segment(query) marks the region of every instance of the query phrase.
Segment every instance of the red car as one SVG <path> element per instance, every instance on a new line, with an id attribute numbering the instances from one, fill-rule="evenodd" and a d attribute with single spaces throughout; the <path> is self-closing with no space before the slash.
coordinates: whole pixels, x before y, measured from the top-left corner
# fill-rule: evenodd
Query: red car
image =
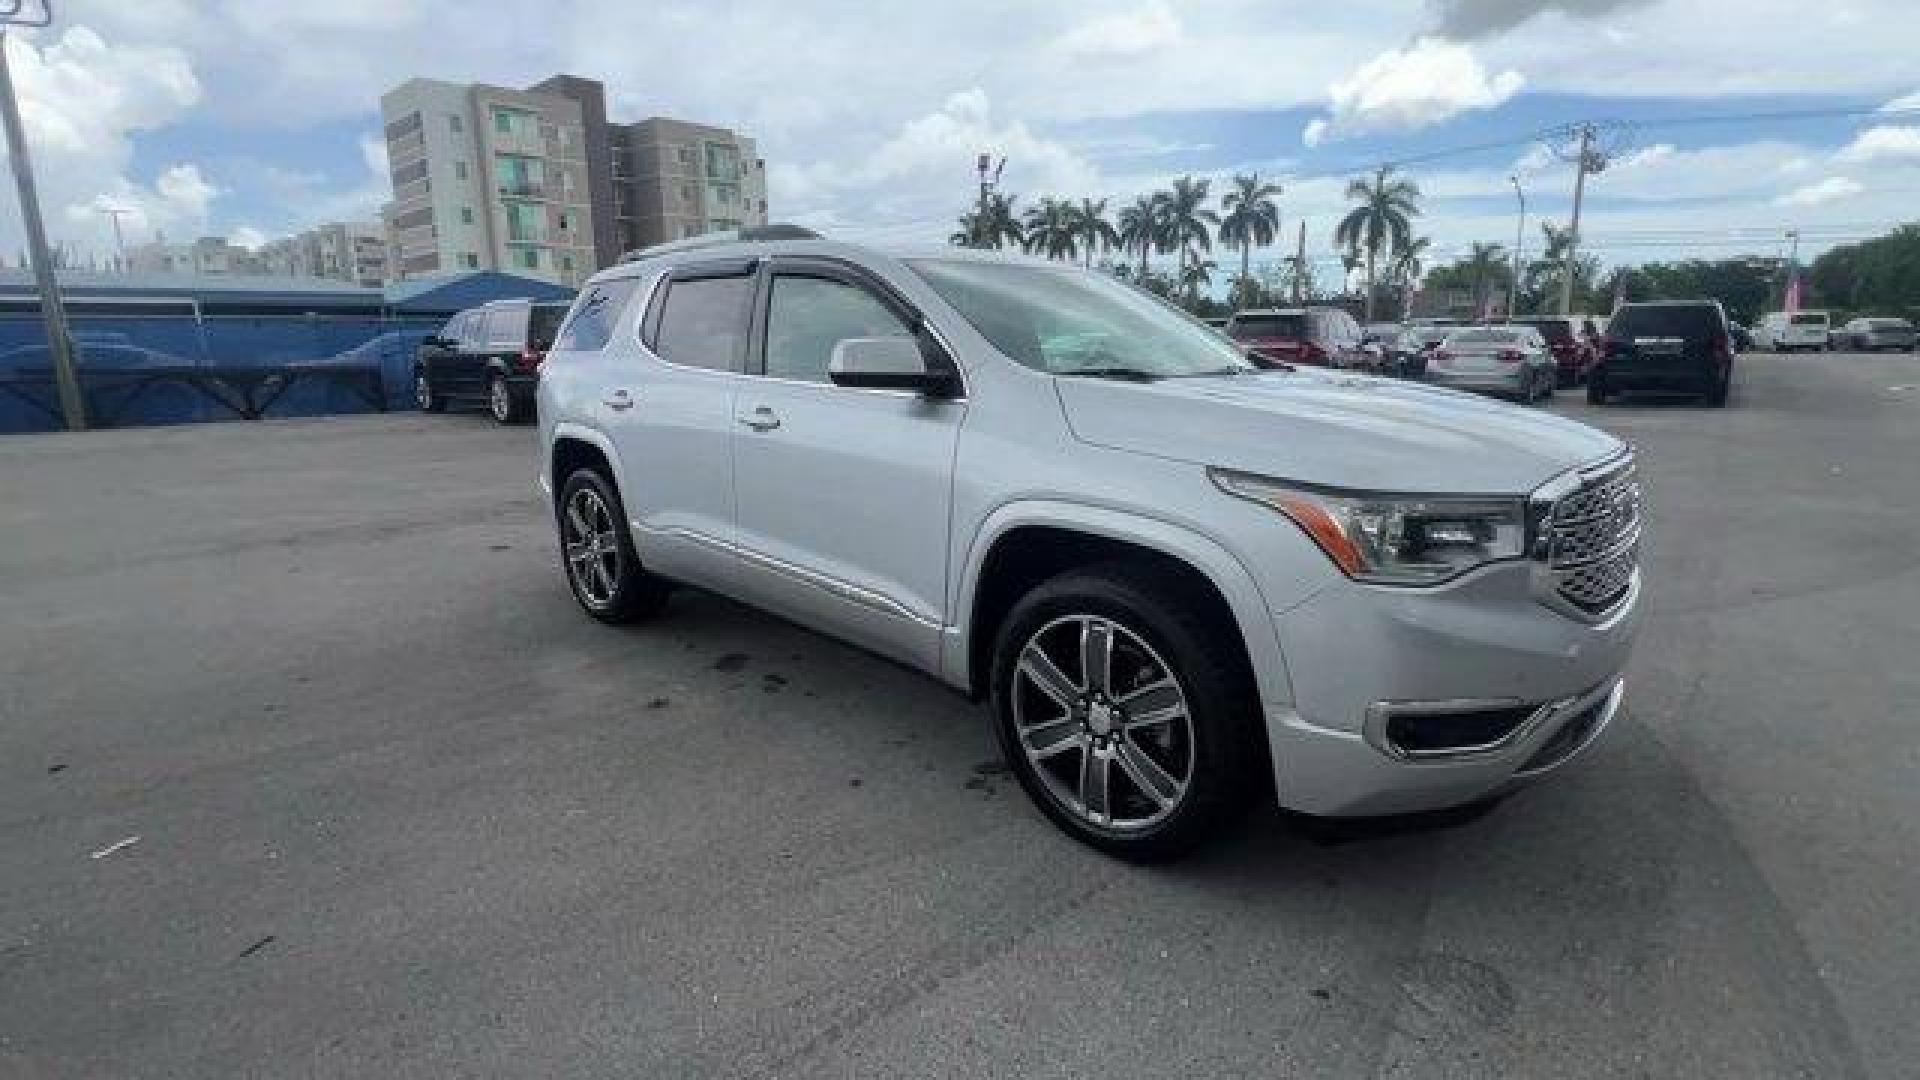
<path id="1" fill-rule="evenodd" d="M 1586 380 L 1596 363 L 1598 356 L 1586 328 L 1584 317 L 1568 318 L 1546 318 L 1515 320 L 1513 324 L 1531 326 L 1537 329 L 1548 344 L 1556 364 L 1558 385 L 1562 387 L 1578 385 Z"/>
<path id="2" fill-rule="evenodd" d="M 1339 308 L 1311 307 L 1305 308 L 1246 310 L 1231 316 L 1224 330 L 1227 336 L 1253 353 L 1256 361 L 1363 369 L 1378 368 L 1380 351 L 1364 343 L 1361 326 L 1349 313 Z"/>

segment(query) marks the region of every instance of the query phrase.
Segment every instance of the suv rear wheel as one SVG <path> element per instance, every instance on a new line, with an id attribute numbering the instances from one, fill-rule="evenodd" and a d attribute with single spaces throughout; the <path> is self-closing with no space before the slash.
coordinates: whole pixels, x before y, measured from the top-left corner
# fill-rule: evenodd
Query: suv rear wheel
<path id="1" fill-rule="evenodd" d="M 490 377 L 488 399 L 489 411 L 495 421 L 501 425 L 518 423 L 525 419 L 527 409 L 525 403 L 515 395 L 503 375 L 496 373 Z"/>
<path id="2" fill-rule="evenodd" d="M 1011 610 L 996 639 L 991 683 L 997 741 L 1024 789 L 1048 817 L 1075 839 L 1134 862 L 1176 858 L 1206 841 L 1246 804 L 1255 762 L 1265 758 L 1251 747 L 1257 708 L 1250 676 L 1222 645 L 1216 621 L 1190 599 L 1191 588 L 1149 569 L 1117 564 L 1067 572 L 1036 587 Z"/>
<path id="3" fill-rule="evenodd" d="M 574 471 L 563 484 L 556 512 L 563 564 L 572 593 L 583 609 L 597 620 L 612 624 L 627 623 L 656 614 L 665 604 L 669 590 L 667 583 L 644 569 L 631 542 L 621 502 L 611 482 L 594 469 L 585 468 Z"/>

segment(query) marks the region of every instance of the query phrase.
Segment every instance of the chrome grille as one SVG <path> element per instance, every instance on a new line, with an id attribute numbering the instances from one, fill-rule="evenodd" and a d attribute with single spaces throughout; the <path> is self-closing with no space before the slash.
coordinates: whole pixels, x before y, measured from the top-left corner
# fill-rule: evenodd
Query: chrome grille
<path id="1" fill-rule="evenodd" d="M 1637 566 L 1641 516 L 1641 490 L 1634 464 L 1631 459 L 1586 479 L 1576 488 L 1558 498 L 1540 522 L 1540 545 L 1553 598 L 1581 615 L 1600 617 L 1623 599 L 1631 586 Z"/>

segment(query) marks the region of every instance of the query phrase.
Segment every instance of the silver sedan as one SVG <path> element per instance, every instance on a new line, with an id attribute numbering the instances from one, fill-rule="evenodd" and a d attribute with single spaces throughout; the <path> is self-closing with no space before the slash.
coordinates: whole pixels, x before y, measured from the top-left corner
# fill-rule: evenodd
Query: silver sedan
<path id="1" fill-rule="evenodd" d="M 1529 403 L 1553 396 L 1556 383 L 1555 361 L 1544 339 L 1535 328 L 1524 326 L 1485 326 L 1463 328 L 1450 333 L 1430 355 L 1425 371 L 1426 381 L 1455 388 L 1495 393 Z"/>

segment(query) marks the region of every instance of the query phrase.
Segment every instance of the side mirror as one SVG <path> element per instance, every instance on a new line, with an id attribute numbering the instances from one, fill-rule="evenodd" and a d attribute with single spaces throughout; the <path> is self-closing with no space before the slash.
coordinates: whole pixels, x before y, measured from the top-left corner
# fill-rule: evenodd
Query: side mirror
<path id="1" fill-rule="evenodd" d="M 913 338 L 893 336 L 842 339 L 835 344 L 829 356 L 828 376 L 835 385 L 857 388 L 906 390 L 931 396 L 949 396 L 957 390 L 957 378 L 951 371 L 930 369 L 917 341 Z"/>

